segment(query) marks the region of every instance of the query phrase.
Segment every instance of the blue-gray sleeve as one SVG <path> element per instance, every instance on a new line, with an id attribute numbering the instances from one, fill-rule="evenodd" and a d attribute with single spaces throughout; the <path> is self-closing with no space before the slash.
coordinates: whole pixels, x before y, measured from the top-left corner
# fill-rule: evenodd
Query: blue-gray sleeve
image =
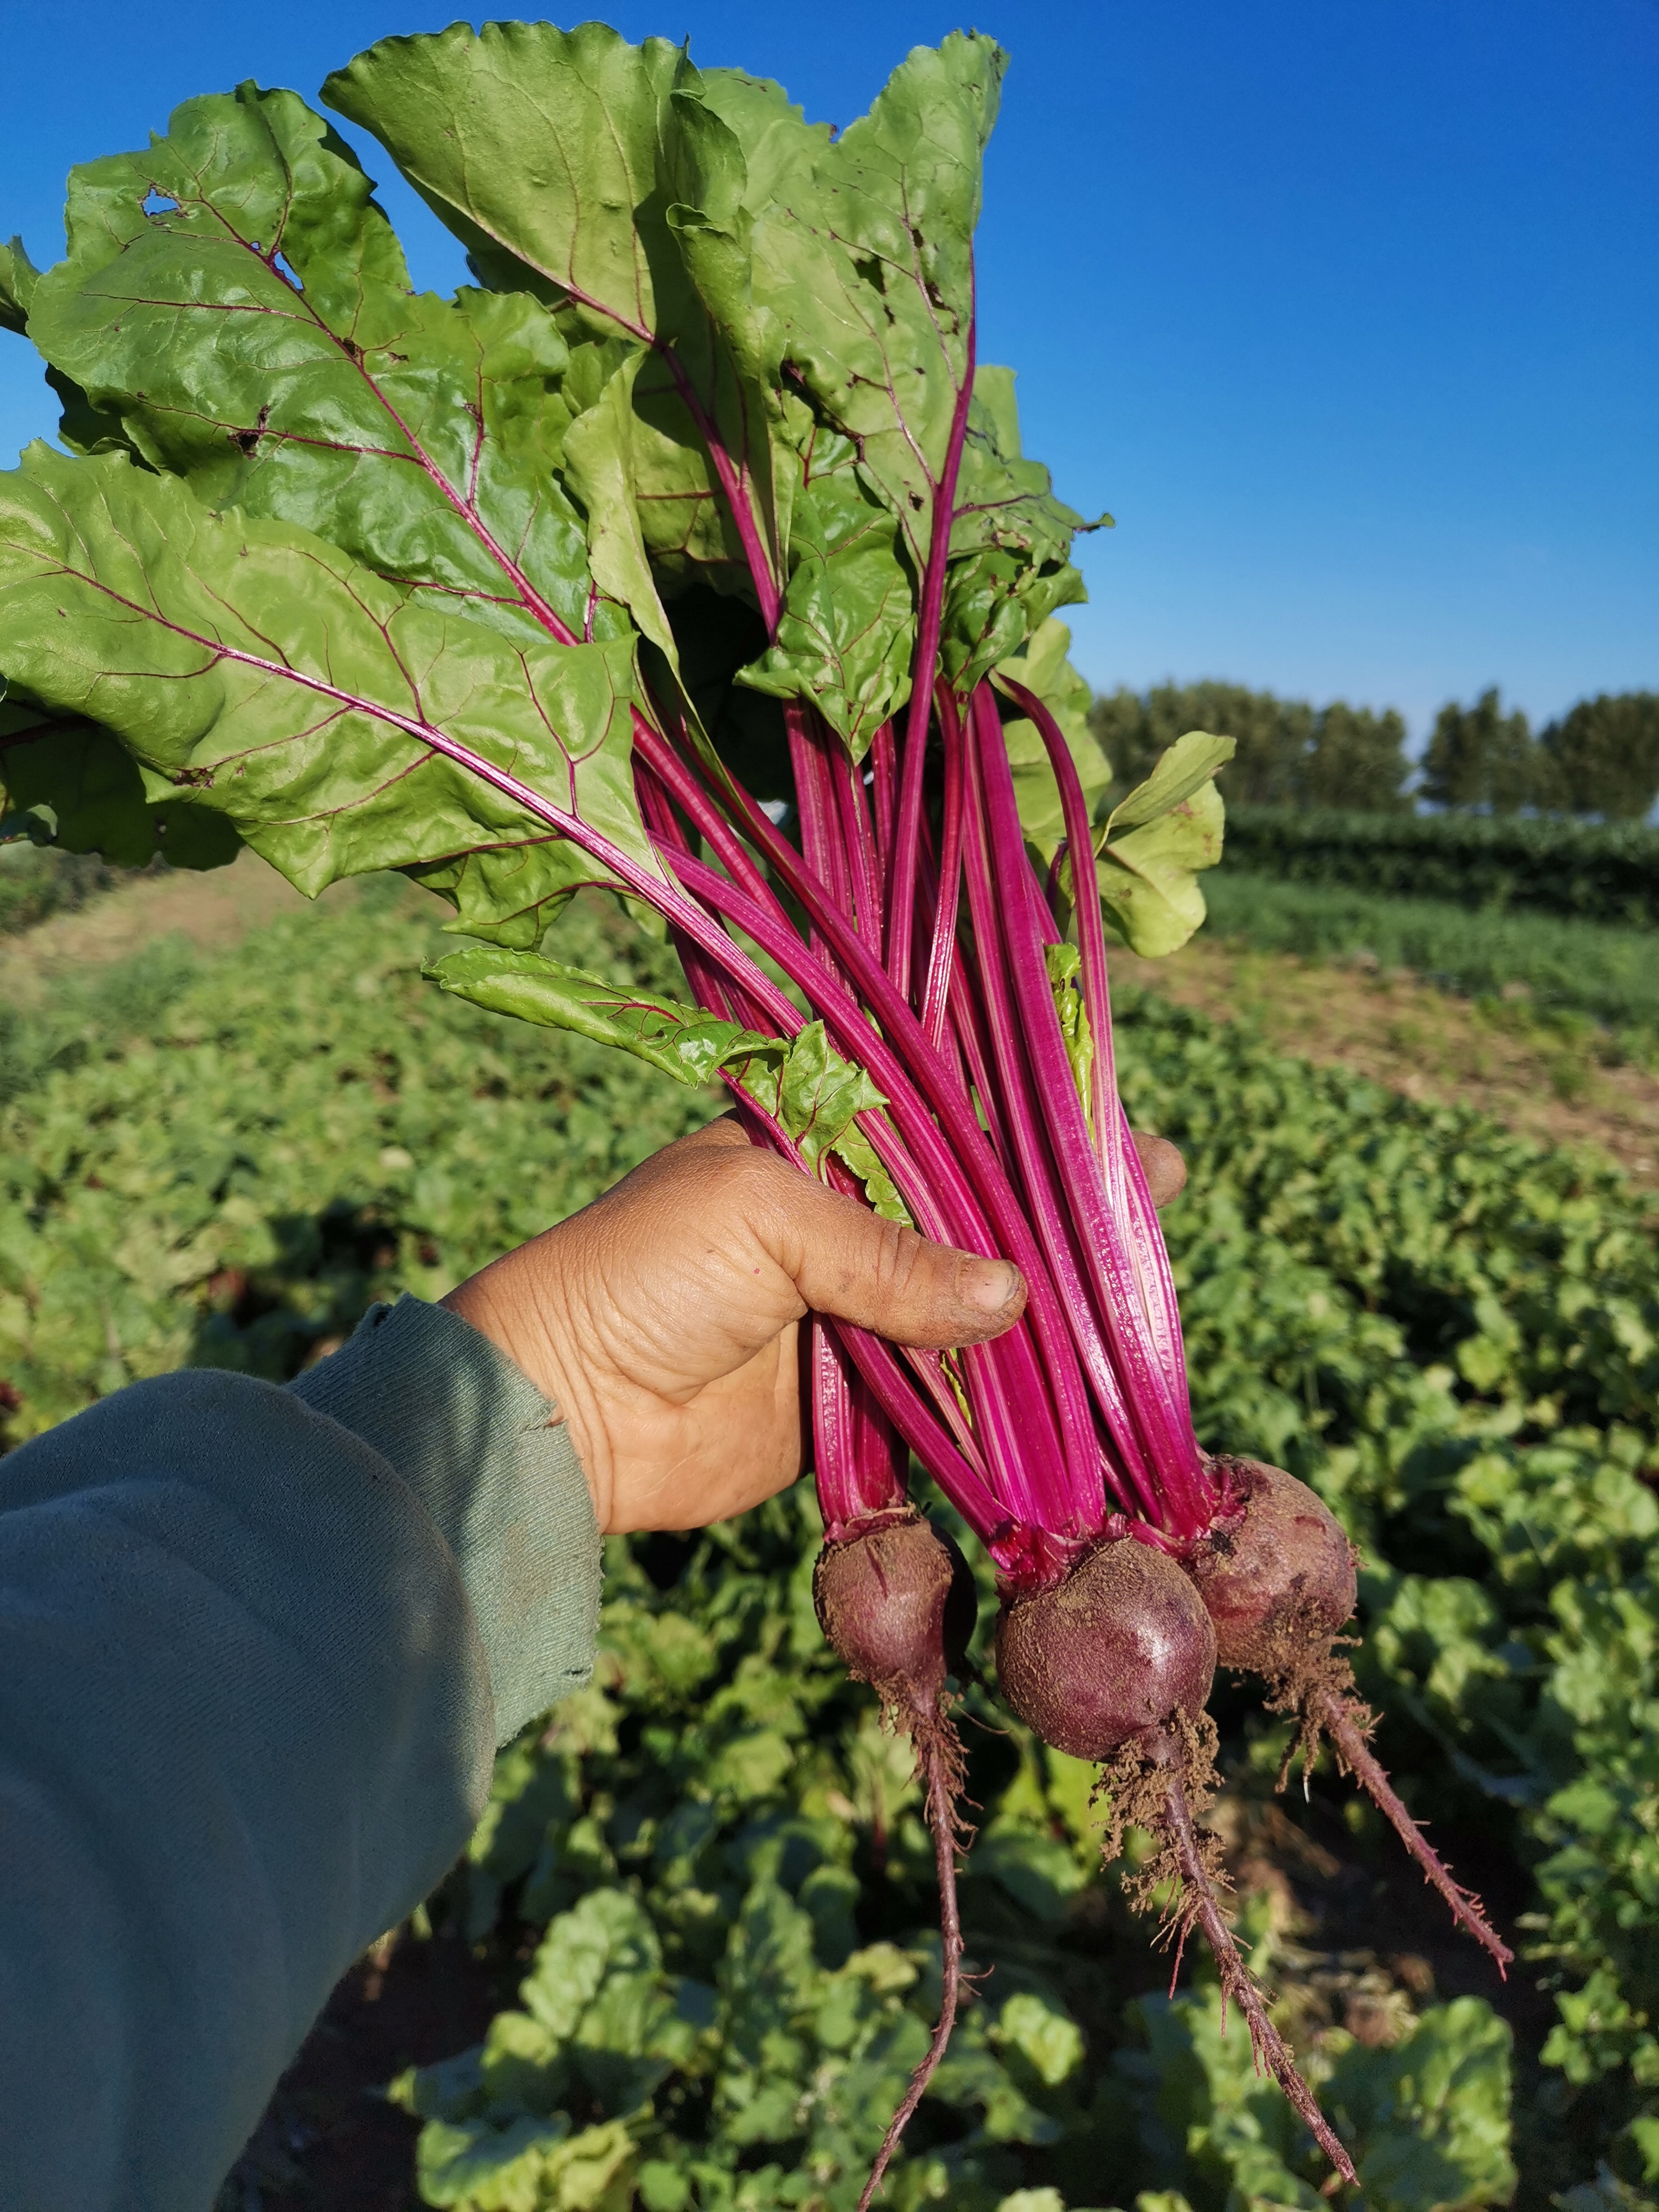
<path id="1" fill-rule="evenodd" d="M 339 1974 L 431 1888 L 461 1849 L 486 1796 L 495 1744 L 584 1676 L 591 1659 L 599 1590 L 599 1541 L 586 1486 L 562 1428 L 519 1370 L 447 1310 L 410 1301 L 373 1313 L 344 1349 L 289 1389 L 198 1370 L 132 1386 L 0 1460 L 0 2202 L 9 2212 L 204 2212 Z"/>

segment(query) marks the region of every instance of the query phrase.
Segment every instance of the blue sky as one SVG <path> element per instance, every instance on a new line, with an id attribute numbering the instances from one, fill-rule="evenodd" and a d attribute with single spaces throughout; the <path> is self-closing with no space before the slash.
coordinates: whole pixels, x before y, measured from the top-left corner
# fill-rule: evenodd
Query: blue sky
<path id="1" fill-rule="evenodd" d="M 1070 6 L 975 0 L 975 21 L 1012 53 L 981 233 L 981 356 L 1017 367 L 1027 442 L 1075 506 L 1118 520 L 1083 547 L 1091 604 L 1074 612 L 1074 659 L 1097 685 L 1218 675 L 1297 695 L 1401 705 L 1419 740 L 1437 704 L 1495 683 L 1540 721 L 1584 693 L 1659 683 L 1659 0 L 1090 0 Z M 0 236 L 20 230 L 37 262 L 60 253 L 62 182 L 71 162 L 140 144 L 179 99 L 252 76 L 313 94 L 327 70 L 382 33 L 441 27 L 451 11 L 417 0 L 58 5 L 7 10 L 12 101 L 0 158 Z M 609 14 L 629 35 L 690 33 L 694 57 L 779 77 L 816 118 L 849 121 L 907 47 L 957 23 L 951 7 L 845 0 L 829 9 L 629 0 Z M 0 464 L 56 420 L 26 343 L 0 336 Z M 447 289 L 463 276 L 459 250 L 360 138 L 422 283 Z"/>

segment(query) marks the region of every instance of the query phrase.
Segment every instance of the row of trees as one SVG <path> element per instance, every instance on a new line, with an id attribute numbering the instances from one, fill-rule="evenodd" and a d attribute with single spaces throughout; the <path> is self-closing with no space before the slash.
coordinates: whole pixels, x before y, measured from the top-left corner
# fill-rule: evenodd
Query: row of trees
<path id="1" fill-rule="evenodd" d="M 1239 749 L 1224 783 L 1229 799 L 1249 804 L 1406 812 L 1419 799 L 1437 805 L 1503 814 L 1522 811 L 1640 820 L 1659 799 L 1659 694 L 1644 691 L 1583 700 L 1535 736 L 1523 712 L 1504 713 L 1496 687 L 1468 707 L 1453 702 L 1441 710 L 1419 771 L 1405 756 L 1406 726 L 1397 711 L 1353 708 L 1340 700 L 1321 708 L 1231 684 L 1159 685 L 1141 695 L 1122 689 L 1095 699 L 1090 720 L 1123 788 L 1139 779 L 1173 738 L 1193 727 L 1232 735 Z"/>
<path id="2" fill-rule="evenodd" d="M 1441 710 L 1423 761 L 1420 796 L 1440 805 L 1510 813 L 1528 810 L 1548 813 L 1595 814 L 1608 819 L 1642 819 L 1659 796 L 1659 694 L 1643 692 L 1607 695 L 1581 702 L 1534 737 L 1522 712 L 1504 714 L 1495 687 L 1468 708 L 1452 703 Z"/>

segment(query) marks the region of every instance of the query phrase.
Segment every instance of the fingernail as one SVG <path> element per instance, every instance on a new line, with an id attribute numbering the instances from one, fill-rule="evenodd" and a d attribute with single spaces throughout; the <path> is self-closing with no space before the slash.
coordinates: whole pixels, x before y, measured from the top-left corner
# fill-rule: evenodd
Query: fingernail
<path id="1" fill-rule="evenodd" d="M 976 1261 L 963 1267 L 959 1280 L 964 1304 L 986 1313 L 995 1313 L 1011 1303 L 1019 1291 L 1021 1278 L 1014 1266 L 1004 1261 Z"/>

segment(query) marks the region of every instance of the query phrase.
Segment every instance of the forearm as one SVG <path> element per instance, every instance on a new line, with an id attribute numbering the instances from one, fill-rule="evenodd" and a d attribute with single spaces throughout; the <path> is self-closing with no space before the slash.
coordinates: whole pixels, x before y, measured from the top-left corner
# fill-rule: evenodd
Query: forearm
<path id="1" fill-rule="evenodd" d="M 580 1475 L 537 1395 L 454 1316 L 406 1305 L 289 1391 L 232 1376 L 189 1372 L 123 1392 L 0 1462 L 0 2172 L 18 2212 L 137 2205 L 204 2208 L 339 1972 L 434 1884 L 463 1845 L 486 1792 L 495 1742 L 586 1670 L 597 1605 L 597 1538 Z M 538 1476 L 554 1497 L 518 1499 Z"/>

